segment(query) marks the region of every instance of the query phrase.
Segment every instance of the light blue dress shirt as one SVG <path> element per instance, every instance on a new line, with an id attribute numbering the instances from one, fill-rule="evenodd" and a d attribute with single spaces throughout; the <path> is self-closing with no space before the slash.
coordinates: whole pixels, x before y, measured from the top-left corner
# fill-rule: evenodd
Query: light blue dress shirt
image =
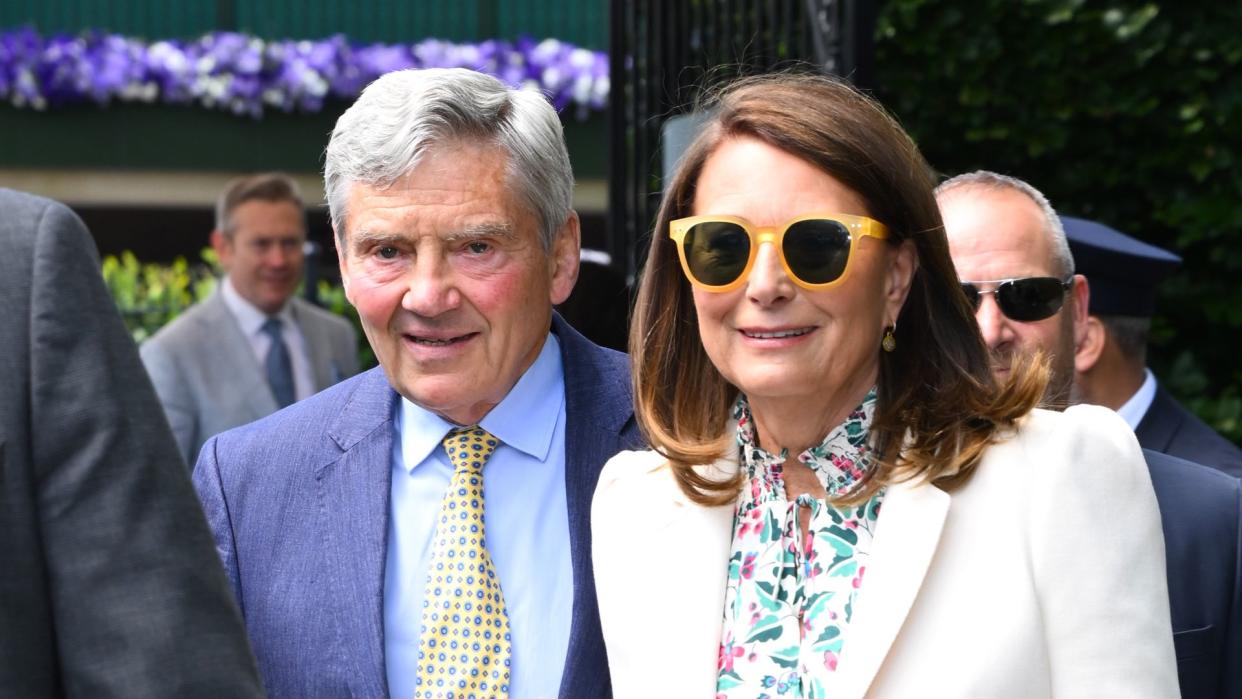
<path id="1" fill-rule="evenodd" d="M 502 443 L 484 467 L 485 528 L 486 544 L 496 568 L 509 617 L 512 642 L 510 699 L 544 699 L 557 696 L 568 648 L 573 597 L 572 571 L 565 486 L 565 392 L 558 340 L 550 333 L 540 354 L 506 397 L 478 423 Z M 392 461 L 391 506 L 384 588 L 384 637 L 390 697 L 413 697 L 417 675 L 419 639 L 425 587 L 436 521 L 453 469 L 440 442 L 454 425 L 403 398 L 399 403 Z"/>

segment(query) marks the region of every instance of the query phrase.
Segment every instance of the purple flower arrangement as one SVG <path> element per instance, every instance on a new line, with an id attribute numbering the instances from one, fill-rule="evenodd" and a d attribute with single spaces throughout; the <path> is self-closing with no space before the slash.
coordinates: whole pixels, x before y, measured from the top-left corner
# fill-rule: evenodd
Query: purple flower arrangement
<path id="1" fill-rule="evenodd" d="M 210 33 L 192 41 L 166 40 L 150 42 L 94 31 L 76 35 L 43 36 L 29 28 L 0 32 L 0 98 L 18 107 L 39 110 L 90 102 L 105 106 L 113 101 L 200 105 L 258 118 L 269 108 L 285 112 L 319 112 L 326 99 L 352 100 L 370 81 L 387 72 L 408 68 L 463 67 L 493 75 L 511 85 L 543 91 L 560 111 L 571 106 L 580 120 L 606 107 L 610 89 L 608 55 L 552 39 L 487 40 L 476 44 L 427 39 L 413 44 L 354 44 L 339 35 L 320 40 L 268 40 L 233 32 Z"/>

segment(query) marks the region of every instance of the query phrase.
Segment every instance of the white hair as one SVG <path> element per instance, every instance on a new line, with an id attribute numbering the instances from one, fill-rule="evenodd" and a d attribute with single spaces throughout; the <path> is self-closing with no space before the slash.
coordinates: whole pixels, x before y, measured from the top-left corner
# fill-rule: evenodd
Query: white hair
<path id="1" fill-rule="evenodd" d="M 985 170 L 977 170 L 972 172 L 961 174 L 944 181 L 935 188 L 935 194 L 938 199 L 950 191 L 965 187 L 975 187 L 990 190 L 1014 190 L 1026 195 L 1038 206 L 1044 219 L 1044 229 L 1050 237 L 1054 265 L 1058 268 L 1062 279 L 1069 276 L 1075 272 L 1074 261 L 1061 220 L 1044 194 L 1028 183 L 1018 178 Z"/>
<path id="2" fill-rule="evenodd" d="M 526 204 L 539 222 L 541 243 L 549 251 L 556 235 L 572 211 L 573 176 L 559 118 L 551 104 L 538 92 L 510 88 L 494 77 L 466 69 L 400 70 L 383 75 L 366 87 L 354 104 L 339 117 L 325 152 L 325 193 L 334 230 L 343 251 L 349 189 L 356 183 L 385 189 L 415 169 L 423 155 L 438 145 L 464 140 L 494 144 L 508 153 L 507 178 L 519 201 Z"/>

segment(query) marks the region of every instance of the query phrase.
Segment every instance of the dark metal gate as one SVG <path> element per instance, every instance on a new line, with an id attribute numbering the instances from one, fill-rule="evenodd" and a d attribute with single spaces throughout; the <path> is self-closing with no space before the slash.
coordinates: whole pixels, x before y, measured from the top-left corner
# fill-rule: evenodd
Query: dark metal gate
<path id="1" fill-rule="evenodd" d="M 827 72 L 850 77 L 859 87 L 871 87 L 873 31 L 878 0 L 610 0 L 611 108 L 610 112 L 609 245 L 614 266 L 632 279 L 638 268 L 658 205 L 662 184 L 660 133 L 666 119 L 689 111 L 701 89 L 734 76 L 759 73 L 794 64 L 811 64 Z"/>

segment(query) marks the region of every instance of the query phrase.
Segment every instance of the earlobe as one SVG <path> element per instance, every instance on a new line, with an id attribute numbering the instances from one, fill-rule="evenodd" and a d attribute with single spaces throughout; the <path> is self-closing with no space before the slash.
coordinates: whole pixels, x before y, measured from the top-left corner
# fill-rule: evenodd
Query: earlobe
<path id="1" fill-rule="evenodd" d="M 1076 344 L 1074 359 L 1075 371 L 1080 374 L 1088 373 L 1097 363 L 1103 351 L 1106 338 L 1106 332 L 1100 320 L 1094 316 L 1088 316 L 1083 326 L 1084 330 L 1080 342 Z"/>

